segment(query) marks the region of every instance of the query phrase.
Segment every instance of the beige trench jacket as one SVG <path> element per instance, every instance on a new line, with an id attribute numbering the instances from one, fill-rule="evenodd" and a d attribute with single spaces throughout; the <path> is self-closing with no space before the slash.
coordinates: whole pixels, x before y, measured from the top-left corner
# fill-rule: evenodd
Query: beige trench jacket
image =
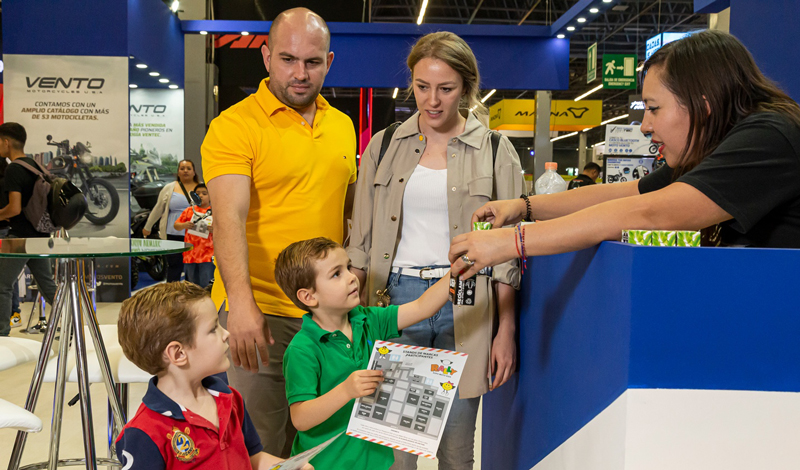
<path id="1" fill-rule="evenodd" d="M 376 292 L 385 288 L 399 241 L 402 224 L 402 203 L 405 185 L 418 163 L 426 145 L 426 140 L 419 130 L 417 113 L 397 128 L 378 169 L 376 165 L 384 131 L 378 132 L 371 140 L 361 160 L 357 184 L 350 241 L 347 251 L 353 266 L 367 272 L 366 291 L 369 296 L 369 305 L 377 305 Z M 508 138 L 501 138 L 493 169 L 490 131 L 470 112 L 463 133 L 448 143 L 447 156 L 448 212 L 451 238 L 471 230 L 471 215 L 489 200 L 518 198 L 523 192 L 524 185 L 519 158 Z M 464 399 L 479 396 L 489 391 L 487 379 L 494 325 L 494 294 L 489 277 L 479 276 L 475 306 L 454 306 L 454 318 L 456 349 L 470 355 L 459 387 L 459 396 Z M 520 280 L 519 264 L 517 260 L 494 267 L 492 279 L 518 288 Z"/>

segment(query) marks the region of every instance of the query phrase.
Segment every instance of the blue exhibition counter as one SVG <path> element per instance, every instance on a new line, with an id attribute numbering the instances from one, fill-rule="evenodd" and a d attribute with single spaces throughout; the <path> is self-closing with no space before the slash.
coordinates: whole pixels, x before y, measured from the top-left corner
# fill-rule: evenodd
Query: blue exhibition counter
<path id="1" fill-rule="evenodd" d="M 783 468 L 800 467 L 800 450 L 774 450 L 799 447 L 788 434 L 800 432 L 800 387 L 800 317 L 796 299 L 800 250 L 766 249 L 647 247 L 608 242 L 593 248 L 568 254 L 530 258 L 520 294 L 519 373 L 506 385 L 484 397 L 482 461 L 484 469 L 689 468 Z"/>

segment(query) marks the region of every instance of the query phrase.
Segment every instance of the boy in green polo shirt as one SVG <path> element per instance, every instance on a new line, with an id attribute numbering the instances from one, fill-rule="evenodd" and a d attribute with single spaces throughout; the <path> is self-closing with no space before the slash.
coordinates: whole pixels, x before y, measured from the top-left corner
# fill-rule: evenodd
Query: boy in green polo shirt
<path id="1" fill-rule="evenodd" d="M 448 302 L 448 276 L 444 277 L 415 301 L 398 306 L 381 307 L 361 307 L 358 278 L 350 270 L 350 260 L 344 249 L 337 243 L 327 238 L 315 238 L 291 244 L 280 253 L 276 261 L 275 276 L 280 287 L 293 303 L 309 313 L 304 315 L 301 329 L 286 349 L 283 365 L 287 397 L 292 421 L 298 432 L 293 444 L 292 455 L 300 453 L 322 443 L 346 430 L 355 399 L 374 393 L 383 381 L 382 371 L 366 370 L 374 340 L 386 340 L 400 336 L 400 330 L 432 316 Z M 391 448 L 343 435 L 309 462 L 320 469 L 387 470 L 395 459 Z"/>

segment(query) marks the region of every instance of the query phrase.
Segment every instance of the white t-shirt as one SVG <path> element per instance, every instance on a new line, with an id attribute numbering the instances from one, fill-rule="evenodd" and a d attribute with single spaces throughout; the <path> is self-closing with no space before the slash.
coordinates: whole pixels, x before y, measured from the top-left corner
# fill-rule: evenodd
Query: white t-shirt
<path id="1" fill-rule="evenodd" d="M 401 236 L 393 264 L 396 267 L 420 267 L 440 265 L 445 266 L 449 265 L 448 254 L 450 246 L 450 237 L 447 201 L 447 169 L 433 170 L 418 164 L 408 181 L 403 196 Z"/>

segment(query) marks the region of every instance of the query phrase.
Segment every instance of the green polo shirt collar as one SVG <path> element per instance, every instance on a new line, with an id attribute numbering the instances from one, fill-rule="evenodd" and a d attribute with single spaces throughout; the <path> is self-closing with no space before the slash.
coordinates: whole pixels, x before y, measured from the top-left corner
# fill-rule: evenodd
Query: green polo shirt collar
<path id="1" fill-rule="evenodd" d="M 302 327 L 311 336 L 317 341 L 321 342 L 330 340 L 330 336 L 334 334 L 343 335 L 342 331 L 331 332 L 323 329 L 314 321 L 312 313 L 308 313 L 303 316 Z M 363 329 L 363 325 L 367 315 L 358 309 L 354 309 L 347 313 L 352 330 L 352 336 L 354 340 L 359 337 Z"/>

